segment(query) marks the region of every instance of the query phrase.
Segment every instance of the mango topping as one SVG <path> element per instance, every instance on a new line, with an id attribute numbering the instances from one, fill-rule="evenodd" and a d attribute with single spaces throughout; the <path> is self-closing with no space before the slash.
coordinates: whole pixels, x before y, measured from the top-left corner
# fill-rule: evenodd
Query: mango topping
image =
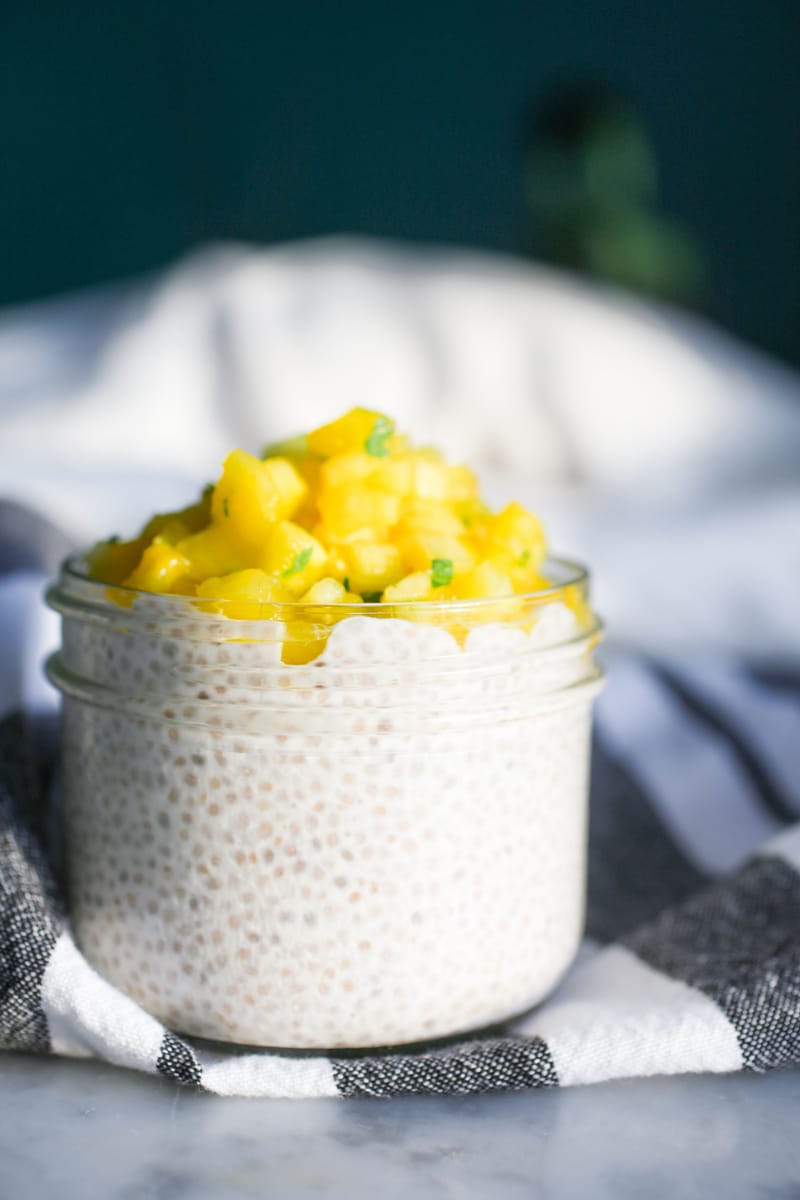
<path id="1" fill-rule="evenodd" d="M 284 653 L 285 661 L 308 662 L 324 643 L 324 626 L 342 618 L 341 606 L 366 603 L 393 606 L 412 602 L 508 599 L 501 612 L 512 614 L 514 597 L 550 586 L 542 574 L 547 545 L 539 518 L 515 502 L 494 513 L 482 500 L 475 475 L 465 466 L 447 463 L 435 449 L 413 447 L 387 415 L 358 407 L 316 430 L 269 447 L 261 458 L 236 448 L 225 459 L 219 479 L 189 508 L 153 517 L 135 539 L 101 541 L 86 556 L 91 576 L 113 587 L 198 597 L 206 608 L 245 620 L 272 615 L 276 604 L 299 602 L 314 607 L 315 616 L 305 643 L 300 636 Z M 289 624 L 303 629 L 302 615 Z"/>

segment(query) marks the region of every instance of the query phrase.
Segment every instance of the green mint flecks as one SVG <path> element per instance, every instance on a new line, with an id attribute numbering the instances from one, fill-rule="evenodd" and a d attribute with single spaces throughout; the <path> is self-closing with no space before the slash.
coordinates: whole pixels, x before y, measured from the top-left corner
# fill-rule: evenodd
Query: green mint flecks
<path id="1" fill-rule="evenodd" d="M 530 560 L 531 556 L 530 550 L 525 550 L 521 555 L 517 562 L 517 566 L 521 567 L 525 567 Z"/>
<path id="2" fill-rule="evenodd" d="M 344 588 L 346 592 L 350 592 L 350 587 L 349 578 L 345 576 L 342 582 Z"/>
<path id="3" fill-rule="evenodd" d="M 120 535 L 115 534 L 110 536 L 107 540 L 107 544 L 111 545 L 119 543 L 122 539 Z"/>
<path id="4" fill-rule="evenodd" d="M 312 547 L 308 546 L 297 554 L 290 565 L 282 574 L 282 578 L 289 578 L 301 572 L 310 561 L 312 554 Z"/>
<path id="5" fill-rule="evenodd" d="M 431 561 L 431 581 L 434 588 L 445 586 L 452 582 L 454 568 L 452 559 L 444 559 L 438 558 Z"/>
<path id="6" fill-rule="evenodd" d="M 362 592 L 362 598 L 365 603 L 379 603 L 381 599 L 382 593 L 380 592 Z"/>
<path id="7" fill-rule="evenodd" d="M 367 454 L 380 458 L 388 456 L 390 452 L 387 443 L 394 433 L 395 425 L 392 420 L 384 416 L 379 416 L 364 443 L 364 448 Z"/>
<path id="8" fill-rule="evenodd" d="M 229 504 L 228 499 L 226 496 L 223 500 L 223 511 L 224 517 L 228 518 L 230 516 L 229 509 Z"/>

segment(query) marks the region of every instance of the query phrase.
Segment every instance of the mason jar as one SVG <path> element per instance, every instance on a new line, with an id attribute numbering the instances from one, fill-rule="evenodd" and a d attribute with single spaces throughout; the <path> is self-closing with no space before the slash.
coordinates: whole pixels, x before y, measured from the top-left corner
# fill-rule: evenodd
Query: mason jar
<path id="1" fill-rule="evenodd" d="M 49 677 L 63 694 L 63 819 L 70 919 L 82 952 L 101 974 L 169 1026 L 185 1033 L 247 1045 L 306 1048 L 363 1047 L 417 1042 L 491 1024 L 527 1009 L 554 987 L 574 955 L 583 925 L 591 706 L 602 677 L 593 655 L 601 630 L 588 602 L 587 572 L 567 561 L 548 562 L 549 590 L 501 600 L 335 606 L 271 605 L 248 621 L 226 615 L 225 603 L 110 588 L 89 578 L 82 558 L 68 560 L 47 599 L 63 618 L 62 648 L 48 663 Z"/>

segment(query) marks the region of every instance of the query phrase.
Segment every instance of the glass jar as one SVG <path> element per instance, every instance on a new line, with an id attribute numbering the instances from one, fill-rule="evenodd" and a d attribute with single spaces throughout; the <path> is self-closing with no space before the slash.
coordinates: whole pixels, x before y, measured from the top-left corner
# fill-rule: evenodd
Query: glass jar
<path id="1" fill-rule="evenodd" d="M 588 605 L 588 575 L 573 563 L 549 562 L 550 590 L 505 600 L 338 606 L 335 611 L 298 604 L 273 605 L 255 620 L 225 616 L 224 604 L 110 588 L 88 579 L 82 559 L 68 560 L 47 599 L 63 616 L 63 647 L 48 663 L 49 676 L 63 694 L 63 815 L 70 912 L 77 941 L 98 971 L 172 1028 L 207 1038 L 261 1046 L 332 1048 L 408 1043 L 480 1027 L 524 1010 L 550 991 L 572 959 L 582 932 L 591 702 L 602 680 L 593 656 L 601 628 Z"/>

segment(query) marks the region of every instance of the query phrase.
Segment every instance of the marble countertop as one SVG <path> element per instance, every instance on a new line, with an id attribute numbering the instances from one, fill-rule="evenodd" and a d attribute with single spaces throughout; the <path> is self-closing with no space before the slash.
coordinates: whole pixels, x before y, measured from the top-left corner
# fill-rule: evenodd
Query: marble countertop
<path id="1" fill-rule="evenodd" d="M 4 1053 L 0 1058 L 0 1196 L 8 1200 L 30 1196 L 40 1200 L 243 1200 L 250 1197 L 406 1200 L 611 1200 L 705 1200 L 716 1195 L 732 1200 L 796 1200 L 800 1194 L 800 1142 L 796 1134 L 800 1071 L 767 1075 L 644 1080 L 578 1089 L 441 1099 L 282 1101 L 224 1099 L 188 1092 L 166 1082 L 88 1062 L 37 1059 Z"/>

